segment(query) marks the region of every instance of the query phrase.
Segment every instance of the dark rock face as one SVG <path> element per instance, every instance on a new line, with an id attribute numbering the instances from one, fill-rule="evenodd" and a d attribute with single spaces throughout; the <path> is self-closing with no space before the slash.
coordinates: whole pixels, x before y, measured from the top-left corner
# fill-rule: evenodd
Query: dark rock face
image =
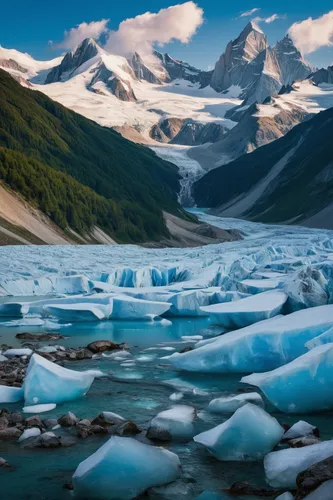
<path id="1" fill-rule="evenodd" d="M 198 83 L 201 88 L 207 87 L 210 83 L 213 72 L 211 71 L 203 71 L 192 66 L 183 61 L 176 60 L 167 53 L 163 54 L 157 51 L 154 51 L 154 55 L 159 61 L 161 65 L 165 72 L 164 76 L 163 81 L 168 82 L 179 79 L 187 80 L 194 84 Z"/>
<path id="2" fill-rule="evenodd" d="M 134 72 L 137 79 L 146 81 L 153 84 L 162 84 L 162 82 L 144 62 L 140 55 L 136 52 L 129 61 L 129 63 L 133 69 Z"/>
<path id="3" fill-rule="evenodd" d="M 136 97 L 131 86 L 129 81 L 124 81 L 120 78 L 117 75 L 107 68 L 103 62 L 101 62 L 98 67 L 88 87 L 89 90 L 96 92 L 95 85 L 100 82 L 104 83 L 107 89 L 114 95 L 119 99 L 123 101 L 136 101 Z"/>
<path id="4" fill-rule="evenodd" d="M 98 54 L 98 47 L 96 43 L 93 39 L 89 38 L 84 40 L 74 52 L 70 52 L 66 54 L 60 65 L 52 69 L 48 75 L 45 82 L 47 84 L 61 81 L 65 74 L 69 75 L 82 65 L 84 63 Z"/>
<path id="5" fill-rule="evenodd" d="M 237 39 L 229 42 L 224 52 L 215 66 L 211 81 L 211 85 L 216 91 L 221 92 L 228 89 L 231 85 L 239 86 L 244 89 L 250 83 L 248 74 L 244 78 L 244 70 L 250 62 L 255 60 L 258 55 L 268 47 L 267 39 L 264 34 L 254 23 L 249 22 Z"/>
<path id="6" fill-rule="evenodd" d="M 282 84 L 286 86 L 290 85 L 297 80 L 303 80 L 308 78 L 312 71 L 311 65 L 305 60 L 300 52 L 294 44 L 290 36 L 288 34 L 274 46 L 274 50 L 280 70 L 280 76 Z"/>
<path id="7" fill-rule="evenodd" d="M 157 124 L 153 126 L 150 132 L 150 136 L 155 140 L 164 143 L 172 142 L 170 141 L 177 135 L 181 129 L 185 121 L 185 119 L 170 117 L 172 118 L 167 118 L 163 120 Z"/>
<path id="8" fill-rule="evenodd" d="M 224 125 L 213 122 L 211 123 L 204 123 L 195 121 L 191 119 L 184 119 L 172 117 L 163 120 L 153 126 L 150 132 L 150 136 L 155 140 L 164 143 L 194 146 L 209 142 L 213 143 L 220 140 L 224 135 L 228 129 Z"/>
<path id="9" fill-rule="evenodd" d="M 298 474 L 296 481 L 297 487 L 297 491 L 296 495 L 295 500 L 300 500 L 304 498 L 311 492 L 318 488 L 320 485 L 326 481 L 333 479 L 333 456 L 326 459 L 313 465 L 306 470 Z"/>
<path id="10" fill-rule="evenodd" d="M 312 82 L 313 82 L 317 85 L 324 83 L 333 84 L 333 66 L 329 66 L 326 70 L 326 68 L 322 68 L 311 74 L 310 78 Z"/>
<path id="11" fill-rule="evenodd" d="M 20 333 L 16 334 L 16 338 L 20 339 L 21 340 L 40 341 L 51 340 L 51 341 L 60 340 L 65 338 L 63 335 L 57 334 L 41 333 L 43 334 L 36 334 L 25 332 L 27 333 Z"/>

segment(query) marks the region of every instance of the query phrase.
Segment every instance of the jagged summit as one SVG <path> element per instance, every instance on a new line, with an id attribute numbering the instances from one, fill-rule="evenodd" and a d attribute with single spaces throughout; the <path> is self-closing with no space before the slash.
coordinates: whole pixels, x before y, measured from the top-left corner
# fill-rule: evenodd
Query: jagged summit
<path id="1" fill-rule="evenodd" d="M 298 50 L 289 34 L 286 34 L 284 38 L 277 43 L 273 49 L 280 67 L 280 80 L 283 85 L 290 85 L 296 80 L 302 80 L 308 77 L 312 73 L 313 69 L 310 63 L 304 58 L 299 50 Z"/>

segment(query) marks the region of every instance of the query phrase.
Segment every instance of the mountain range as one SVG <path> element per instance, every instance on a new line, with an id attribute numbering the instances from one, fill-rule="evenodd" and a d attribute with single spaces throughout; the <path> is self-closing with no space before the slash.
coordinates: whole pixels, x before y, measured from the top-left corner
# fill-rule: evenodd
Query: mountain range
<path id="1" fill-rule="evenodd" d="M 83 171 L 72 166 L 79 162 L 82 152 L 76 147 L 74 164 L 69 168 L 68 159 L 58 162 L 55 148 L 51 159 L 36 147 L 31 155 L 59 173 L 70 175 L 85 188 L 92 189 L 94 195 L 122 206 L 119 212 L 126 222 L 124 231 L 101 222 L 97 214 L 84 226 L 85 215 L 69 217 L 70 210 L 62 208 L 62 220 L 52 212 L 51 219 L 63 229 L 68 228 L 78 234 L 92 235 L 96 228 L 117 241 L 150 241 L 169 237 L 162 211 L 186 217 L 176 200 L 188 205 L 195 204 L 212 208 L 220 213 L 269 221 L 305 221 L 324 208 L 318 204 L 292 216 L 292 204 L 288 212 L 254 209 L 241 211 L 237 203 L 255 188 L 271 169 L 276 173 L 274 182 L 278 184 L 280 177 L 293 169 L 274 169 L 274 157 L 282 161 L 277 152 L 297 149 L 299 157 L 306 152 L 295 144 L 296 130 L 306 132 L 315 119 L 321 120 L 323 111 L 333 107 L 333 67 L 315 69 L 307 62 L 288 34 L 273 47 L 269 47 L 266 35 L 254 22 L 249 22 L 236 39 L 229 42 L 212 71 L 204 71 L 157 51 L 147 56 L 136 52 L 126 58 L 109 52 L 92 39 L 86 39 L 74 50 L 50 61 L 36 61 L 29 55 L 0 47 L 0 68 L 11 75 L 22 86 L 6 83 L 7 87 L 13 86 L 12 98 L 22 90 L 39 96 L 37 105 L 41 105 L 41 95 L 45 95 L 42 106 L 48 111 L 58 103 L 88 119 L 83 127 L 94 127 L 93 142 L 108 133 L 113 155 L 118 152 L 117 169 L 103 166 L 97 171 L 86 165 Z M 18 147 L 23 138 L 13 136 L 8 149 L 21 154 L 32 153 L 29 141 Z M 6 179 L 5 183 L 40 209 L 43 196 L 31 199 L 24 190 Z M 139 222 L 123 208 L 124 201 L 135 204 L 145 211 Z M 101 145 L 90 141 L 82 136 L 79 142 L 97 149 L 95 154 L 99 156 Z M 33 107 L 30 111 L 34 118 L 25 121 L 30 127 L 40 112 Z M 0 138 L 0 146 L 8 148 L 4 132 Z M 66 122 L 61 125 L 67 127 L 64 111 L 55 112 Z M 146 157 L 152 169 L 147 173 Z M 110 180 L 104 183 L 106 170 Z M 147 223 L 154 212 L 154 222 Z M 3 100 L 7 105 L 7 96 L 3 93 Z M 9 119 L 16 121 L 13 112 Z M 151 147 L 158 156 L 148 151 Z M 49 144 L 45 150 L 50 155 Z M 42 208 L 42 213 L 51 214 Z M 69 149 L 75 149 L 72 142 Z"/>

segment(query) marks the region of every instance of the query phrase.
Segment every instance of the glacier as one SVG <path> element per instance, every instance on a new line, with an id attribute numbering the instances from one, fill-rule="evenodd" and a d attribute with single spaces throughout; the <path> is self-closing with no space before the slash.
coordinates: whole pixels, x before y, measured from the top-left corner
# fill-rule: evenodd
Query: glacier
<path id="1" fill-rule="evenodd" d="M 213 324 L 220 325 L 228 329 L 232 329 L 244 327 L 265 319 L 268 319 L 277 315 L 280 313 L 287 299 L 287 295 L 282 292 L 264 292 L 257 295 L 247 297 L 241 300 L 218 304 L 205 307 L 201 307 L 201 310 L 209 315 Z M 261 280 L 265 282 L 266 280 Z"/>
<path id="2" fill-rule="evenodd" d="M 37 354 L 33 354 L 30 360 L 26 375 L 24 382 L 24 397 L 26 406 L 40 404 L 54 404 L 66 402 L 84 396 L 88 391 L 95 378 L 95 374 L 91 371 L 81 372 L 67 369 L 49 361 Z"/>
<path id="3" fill-rule="evenodd" d="M 119 437 L 113 436 L 100 448 L 92 455 L 79 464 L 73 476 L 74 495 L 87 497 L 92 499 L 107 500 L 128 500 L 133 499 L 145 492 L 148 488 L 169 483 L 177 479 L 181 473 L 181 465 L 177 455 L 162 448 L 150 446 L 130 438 Z"/>
<path id="4" fill-rule="evenodd" d="M 240 408 L 225 422 L 216 427 L 195 436 L 194 441 L 204 446 L 218 459 L 224 461 L 254 461 L 259 460 L 273 449 L 277 445 L 284 433 L 284 429 L 280 425 L 276 419 L 271 416 L 262 409 L 255 405 L 249 403 Z"/>
<path id="5" fill-rule="evenodd" d="M 281 411 L 287 413 L 310 413 L 325 410 L 329 410 L 333 409 L 333 395 L 331 389 L 331 382 L 333 374 L 333 342 L 316 347 L 310 351 L 291 362 L 272 371 L 263 373 L 256 373 L 243 377 L 241 381 L 248 384 L 259 387 L 272 404 Z"/>

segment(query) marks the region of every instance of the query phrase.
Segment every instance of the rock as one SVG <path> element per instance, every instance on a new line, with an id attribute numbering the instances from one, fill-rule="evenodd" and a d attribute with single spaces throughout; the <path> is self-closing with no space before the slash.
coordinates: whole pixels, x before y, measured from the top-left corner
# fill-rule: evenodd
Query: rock
<path id="1" fill-rule="evenodd" d="M 61 436 L 60 439 L 60 443 L 62 447 L 69 447 L 74 445 L 77 444 L 77 439 L 73 436 L 69 436 L 69 435 L 67 436 Z"/>
<path id="2" fill-rule="evenodd" d="M 187 483 L 182 480 L 179 480 L 164 486 L 155 487 L 148 489 L 147 493 L 149 500 L 193 500 L 195 494 L 193 484 Z"/>
<path id="3" fill-rule="evenodd" d="M 147 438 L 152 440 L 163 441 L 172 441 L 172 437 L 170 433 L 165 429 L 158 428 L 154 427 L 149 427 L 148 431 L 147 432 Z"/>
<path id="4" fill-rule="evenodd" d="M 58 420 L 58 424 L 59 424 L 64 427 L 71 427 L 75 425 L 79 422 L 79 420 L 72 412 L 68 412 L 67 414 L 61 416 Z"/>
<path id="5" fill-rule="evenodd" d="M 66 483 L 63 485 L 63 489 L 66 489 L 70 491 L 73 491 L 73 484 L 71 481 L 70 483 Z"/>
<path id="6" fill-rule="evenodd" d="M 132 436 L 140 433 L 141 431 L 137 425 L 133 422 L 129 421 L 125 422 L 117 427 L 116 434 L 120 436 Z"/>
<path id="7" fill-rule="evenodd" d="M 97 425 L 104 426 L 104 427 L 112 425 L 116 425 L 122 422 L 124 422 L 124 418 L 112 412 L 102 412 L 95 418 L 91 421 L 92 426 L 93 425 Z"/>
<path id="8" fill-rule="evenodd" d="M 85 438 L 93 434 L 93 431 L 91 423 L 88 419 L 81 419 L 76 425 L 77 435 L 82 438 Z"/>
<path id="9" fill-rule="evenodd" d="M 9 427 L 5 429 L 0 429 L 0 441 L 5 441 L 16 440 L 21 436 L 22 432 L 21 430 L 15 427 Z"/>
<path id="10" fill-rule="evenodd" d="M 58 420 L 56 419 L 46 419 L 42 421 L 43 425 L 48 429 L 51 429 L 57 425 L 58 425 Z"/>
<path id="11" fill-rule="evenodd" d="M 108 340 L 101 340 L 90 343 L 87 347 L 87 349 L 94 353 L 99 353 L 107 351 L 117 350 L 126 348 L 125 344 L 118 344 L 112 341 Z"/>
<path id="12" fill-rule="evenodd" d="M 304 436 L 306 437 L 297 438 L 290 440 L 288 440 L 287 444 L 292 448 L 299 448 L 312 445 L 314 444 L 318 444 L 320 441 L 320 439 L 314 436 Z"/>
<path id="13" fill-rule="evenodd" d="M 96 425 L 92 425 L 91 428 L 92 433 L 95 434 L 107 434 L 108 432 L 107 428 L 106 428 L 102 426 Z"/>
<path id="14" fill-rule="evenodd" d="M 8 427 L 9 423 L 8 419 L 4 416 L 1 416 L 0 419 L 0 429 L 3 429 Z"/>
<path id="15" fill-rule="evenodd" d="M 86 348 L 82 348 L 76 352 L 76 359 L 78 360 L 91 359 L 93 355 L 91 351 L 90 350 Z"/>
<path id="16" fill-rule="evenodd" d="M 307 493 L 308 494 L 317 488 L 324 482 L 333 479 L 333 456 L 332 456 L 311 466 L 307 469 L 299 473 L 296 480 L 297 488 L 297 492 L 294 500 L 300 500 L 306 497 Z"/>
<path id="17" fill-rule="evenodd" d="M 25 424 L 26 428 L 37 427 L 41 429 L 43 429 L 43 424 L 40 417 L 40 416 L 35 415 L 37 416 L 32 416 L 30 417 L 25 420 Z"/>
<path id="18" fill-rule="evenodd" d="M 57 437 L 54 433 L 50 432 L 47 432 L 42 434 L 35 439 L 31 442 L 28 443 L 24 446 L 27 448 L 56 448 L 61 446 L 61 438 Z"/>
<path id="19" fill-rule="evenodd" d="M 39 334 L 35 334 L 27 332 L 23 333 L 20 333 L 16 334 L 16 338 L 23 340 L 40 341 L 51 340 L 51 341 L 64 339 L 65 338 L 63 335 L 57 334 L 45 333 Z"/>
<path id="20" fill-rule="evenodd" d="M 193 347 L 191 346 L 187 346 L 185 347 L 178 352 L 180 353 L 185 353 L 193 350 Z"/>
<path id="21" fill-rule="evenodd" d="M 25 421 L 24 417 L 18 412 L 13 412 L 8 414 L 7 413 L 6 417 L 8 420 L 10 426 L 14 426 L 18 424 L 23 424 Z"/>
<path id="22" fill-rule="evenodd" d="M 7 468 L 12 469 L 12 467 L 4 458 L 0 457 L 0 468 Z"/>
<path id="23" fill-rule="evenodd" d="M 261 497 L 275 497 L 282 493 L 282 491 L 267 489 L 261 488 L 257 488 L 253 486 L 246 482 L 236 482 L 226 491 L 232 495 L 245 495 Z"/>

